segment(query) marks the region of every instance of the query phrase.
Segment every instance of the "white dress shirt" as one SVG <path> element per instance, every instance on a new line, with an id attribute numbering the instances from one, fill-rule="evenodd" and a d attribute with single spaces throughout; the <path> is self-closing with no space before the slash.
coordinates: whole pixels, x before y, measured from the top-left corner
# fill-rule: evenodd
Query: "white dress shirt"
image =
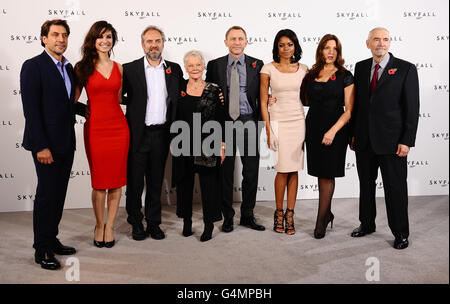
<path id="1" fill-rule="evenodd" d="M 390 58 L 390 54 L 388 53 L 387 53 L 384 59 L 379 63 L 378 63 L 380 67 L 378 71 L 378 75 L 377 80 L 379 80 L 385 68 L 388 63 Z M 377 62 L 373 59 L 372 64 L 370 77 L 370 81 L 372 81 L 373 76 Z"/>
<path id="2" fill-rule="evenodd" d="M 167 102 L 168 93 L 167 92 L 165 77 L 165 61 L 161 59 L 161 63 L 155 67 L 151 66 L 147 60 L 146 56 L 144 56 L 145 75 L 147 87 L 147 103 L 145 121 L 146 126 L 163 124 L 166 122 Z"/>

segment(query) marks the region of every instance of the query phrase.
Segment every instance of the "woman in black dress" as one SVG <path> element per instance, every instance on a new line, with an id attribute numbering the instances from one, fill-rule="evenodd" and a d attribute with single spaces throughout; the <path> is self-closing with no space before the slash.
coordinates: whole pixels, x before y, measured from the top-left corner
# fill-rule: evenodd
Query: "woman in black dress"
<path id="1" fill-rule="evenodd" d="M 354 87 L 352 74 L 344 68 L 344 61 L 342 57 L 342 47 L 340 41 L 335 35 L 327 34 L 320 40 L 316 53 L 316 62 L 304 79 L 301 99 L 304 105 L 309 107 L 306 119 L 306 140 L 308 174 L 318 177 L 319 191 L 319 205 L 314 235 L 316 239 L 324 238 L 329 221 L 333 224 L 334 215 L 331 211 L 331 202 L 335 186 L 335 177 L 344 177 L 345 162 L 348 140 L 347 124 L 350 119 L 354 101 Z"/>
<path id="2" fill-rule="evenodd" d="M 205 67 L 203 56 L 199 51 L 189 51 L 184 58 L 185 69 L 189 75 L 189 79 L 184 87 L 182 87 L 177 105 L 177 126 L 172 125 L 171 129 L 176 129 L 183 124 L 189 126 L 188 132 L 178 134 L 171 143 L 172 161 L 172 183 L 177 189 L 177 216 L 184 219 L 183 236 L 187 237 L 192 235 L 192 204 L 195 172 L 199 174 L 202 202 L 204 231 L 200 239 L 203 242 L 211 239 L 214 226 L 213 223 L 222 219 L 220 206 L 221 198 L 221 183 L 219 169 L 225 158 L 225 143 L 223 142 L 224 118 L 223 106 L 220 100 L 220 89 L 215 83 L 208 83 L 203 80 L 203 74 Z M 211 154 L 203 149 L 204 140 L 214 132 L 204 133 L 195 129 L 196 121 L 201 118 L 201 131 L 205 123 L 214 124 L 218 127 L 215 131 L 215 140 L 207 146 L 211 148 Z"/>

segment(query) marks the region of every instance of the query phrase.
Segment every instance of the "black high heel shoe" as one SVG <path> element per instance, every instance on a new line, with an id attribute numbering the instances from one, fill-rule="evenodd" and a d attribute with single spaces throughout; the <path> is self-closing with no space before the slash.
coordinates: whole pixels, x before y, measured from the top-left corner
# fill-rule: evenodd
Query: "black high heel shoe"
<path id="1" fill-rule="evenodd" d="M 330 223 L 331 221 L 331 230 L 333 227 L 334 215 L 330 211 L 330 215 L 327 221 L 323 226 L 324 226 L 323 230 L 320 230 L 316 228 L 314 231 L 314 236 L 316 239 L 320 239 L 325 237 L 326 231 L 329 222 Z M 317 228 L 317 223 L 316 226 Z"/>
<path id="2" fill-rule="evenodd" d="M 115 244 L 115 240 L 113 239 L 112 241 L 108 242 L 104 242 L 105 245 L 103 245 L 107 248 L 112 248 Z M 104 229 L 106 230 L 106 225 L 105 223 Z"/>
<path id="3" fill-rule="evenodd" d="M 95 235 L 96 227 L 95 225 L 94 232 L 94 238 L 93 242 L 94 246 L 99 247 L 97 248 L 101 248 L 105 246 L 105 243 L 103 239 L 103 241 L 99 241 L 95 240 Z"/>

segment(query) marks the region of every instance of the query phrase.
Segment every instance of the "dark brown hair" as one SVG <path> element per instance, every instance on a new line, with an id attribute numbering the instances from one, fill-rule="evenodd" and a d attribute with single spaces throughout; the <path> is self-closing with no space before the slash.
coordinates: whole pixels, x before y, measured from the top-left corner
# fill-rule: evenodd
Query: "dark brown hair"
<path id="1" fill-rule="evenodd" d="M 247 35 L 245 30 L 240 26 L 233 26 L 231 27 L 230 27 L 227 31 L 225 35 L 225 39 L 227 39 L 227 37 L 230 31 L 233 30 L 241 30 L 244 34 L 247 39 Z"/>
<path id="2" fill-rule="evenodd" d="M 95 69 L 95 65 L 98 58 L 98 54 L 95 45 L 97 39 L 102 36 L 102 34 L 109 30 L 111 31 L 112 35 L 113 44 L 111 49 L 108 55 L 110 56 L 112 49 L 118 40 L 116 31 L 112 25 L 106 21 L 98 21 L 92 25 L 90 29 L 86 35 L 84 42 L 81 48 L 82 58 L 75 66 L 74 68 L 77 79 L 77 84 L 80 86 L 85 86 L 89 78 L 93 73 Z"/>
<path id="3" fill-rule="evenodd" d="M 333 40 L 336 42 L 336 47 L 337 55 L 336 60 L 334 63 L 339 72 L 346 71 L 346 69 L 344 66 L 345 61 L 342 56 L 342 46 L 339 40 L 335 35 L 331 34 L 327 34 L 322 37 L 317 48 L 315 58 L 316 62 L 315 63 L 310 70 L 308 74 L 310 79 L 316 79 L 326 63 L 325 59 L 323 55 L 323 51 L 328 41 Z"/>
<path id="4" fill-rule="evenodd" d="M 41 27 L 41 31 L 40 36 L 41 44 L 44 48 L 45 46 L 45 45 L 42 40 L 42 37 L 48 37 L 48 34 L 51 26 L 54 25 L 59 25 L 64 26 L 67 32 L 67 35 L 70 35 L 70 30 L 69 26 L 66 21 L 66 20 L 59 19 L 55 19 L 53 20 L 49 20 L 45 21 Z"/>

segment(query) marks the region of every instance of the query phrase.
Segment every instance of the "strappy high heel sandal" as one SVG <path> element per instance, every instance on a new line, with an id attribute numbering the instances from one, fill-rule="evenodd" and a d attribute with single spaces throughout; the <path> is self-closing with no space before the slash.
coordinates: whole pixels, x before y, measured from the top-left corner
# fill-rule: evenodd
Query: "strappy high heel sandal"
<path id="1" fill-rule="evenodd" d="M 276 209 L 274 213 L 274 225 L 273 230 L 278 233 L 284 233 L 284 210 L 282 209 Z"/>
<path id="2" fill-rule="evenodd" d="M 294 217 L 293 219 L 294 214 L 294 210 L 289 209 L 287 208 L 285 213 L 284 215 L 285 229 L 285 233 L 289 235 L 293 235 L 296 232 L 294 224 Z"/>

